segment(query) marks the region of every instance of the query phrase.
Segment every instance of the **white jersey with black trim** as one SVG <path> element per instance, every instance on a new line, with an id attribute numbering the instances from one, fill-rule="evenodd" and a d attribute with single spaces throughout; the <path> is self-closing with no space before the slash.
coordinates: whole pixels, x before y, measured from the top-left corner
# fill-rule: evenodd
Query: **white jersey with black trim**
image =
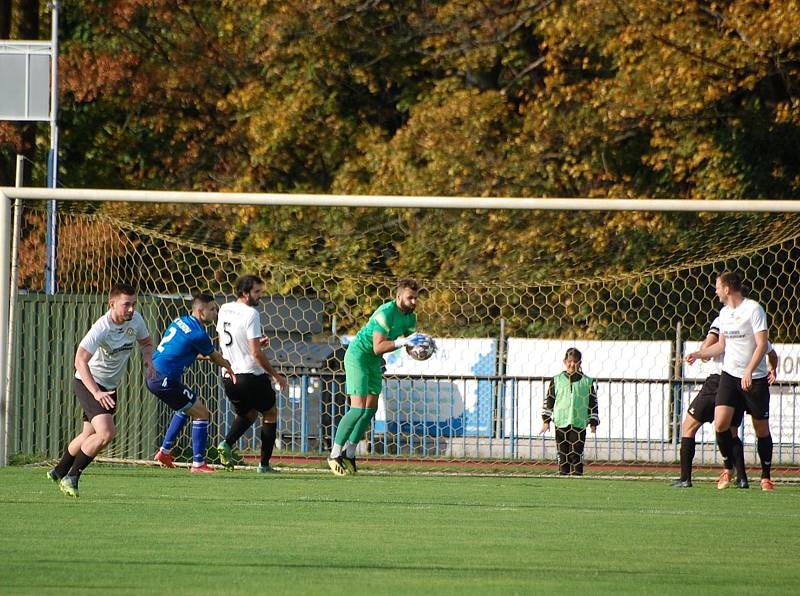
<path id="1" fill-rule="evenodd" d="M 719 328 L 725 342 L 722 370 L 735 377 L 742 378 L 745 370 L 749 364 L 756 347 L 755 334 L 759 332 L 768 330 L 766 315 L 762 306 L 753 300 L 745 298 L 735 309 L 725 305 L 721 310 L 719 316 Z M 768 375 L 767 360 L 765 356 L 753 372 L 752 378 L 763 378 Z"/>
<path id="2" fill-rule="evenodd" d="M 266 374 L 266 372 L 251 353 L 249 340 L 260 338 L 262 334 L 260 315 L 256 309 L 241 302 L 226 303 L 221 307 L 218 315 L 217 328 L 222 355 L 229 361 L 235 374 L 253 374 L 257 375 Z"/>
<path id="3" fill-rule="evenodd" d="M 96 382 L 109 390 L 117 387 L 124 373 L 132 351 L 138 340 L 143 340 L 149 338 L 149 333 L 143 318 L 138 312 L 134 312 L 132 319 L 119 324 L 113 323 L 110 309 L 96 321 L 78 345 L 92 355 L 88 363 L 91 374 Z M 80 379 L 77 370 L 74 377 Z"/>

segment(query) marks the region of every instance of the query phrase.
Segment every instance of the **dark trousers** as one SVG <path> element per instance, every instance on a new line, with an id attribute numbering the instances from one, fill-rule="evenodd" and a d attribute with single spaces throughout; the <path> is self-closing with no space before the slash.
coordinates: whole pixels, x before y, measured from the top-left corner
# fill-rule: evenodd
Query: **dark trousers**
<path id="1" fill-rule="evenodd" d="M 556 427 L 555 432 L 558 454 L 559 473 L 562 475 L 583 475 L 583 453 L 585 444 L 586 432 L 585 428 L 581 429 L 571 426 L 560 428 Z"/>

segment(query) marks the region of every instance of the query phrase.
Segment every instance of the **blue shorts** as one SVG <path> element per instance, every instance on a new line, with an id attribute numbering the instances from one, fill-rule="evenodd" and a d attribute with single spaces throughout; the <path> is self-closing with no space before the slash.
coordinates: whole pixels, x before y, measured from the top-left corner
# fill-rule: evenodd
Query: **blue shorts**
<path id="1" fill-rule="evenodd" d="M 196 394 L 190 389 L 181 383 L 181 379 L 173 379 L 158 375 L 152 379 L 147 379 L 147 387 L 156 397 L 171 408 L 172 410 L 184 412 L 192 407 L 196 402 L 198 398 Z"/>

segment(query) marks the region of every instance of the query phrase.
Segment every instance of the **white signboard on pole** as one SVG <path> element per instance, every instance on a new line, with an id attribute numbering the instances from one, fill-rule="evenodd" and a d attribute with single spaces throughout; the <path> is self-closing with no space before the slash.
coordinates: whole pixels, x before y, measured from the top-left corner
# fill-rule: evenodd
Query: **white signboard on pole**
<path id="1" fill-rule="evenodd" d="M 0 41 L 0 120 L 21 121 L 47 121 L 51 119 L 50 104 L 51 53 L 51 43 L 42 41 Z"/>

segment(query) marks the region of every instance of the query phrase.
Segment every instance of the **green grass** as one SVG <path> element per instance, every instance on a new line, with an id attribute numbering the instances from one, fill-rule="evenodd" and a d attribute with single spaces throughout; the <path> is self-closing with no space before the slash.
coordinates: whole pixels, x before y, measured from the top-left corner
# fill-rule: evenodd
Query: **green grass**
<path id="1" fill-rule="evenodd" d="M 119 594 L 466 594 L 554 593 L 559 594 L 722 594 L 793 593 L 800 584 L 800 487 L 782 485 L 771 495 L 756 489 L 719 491 L 708 481 L 687 490 L 673 489 L 664 481 L 386 475 L 338 478 L 322 473 L 286 473 L 264 477 L 243 470 L 193 478 L 187 471 L 102 465 L 92 465 L 81 482 L 81 499 L 70 500 L 45 478 L 45 467 L 0 468 L 0 593 Z"/>

